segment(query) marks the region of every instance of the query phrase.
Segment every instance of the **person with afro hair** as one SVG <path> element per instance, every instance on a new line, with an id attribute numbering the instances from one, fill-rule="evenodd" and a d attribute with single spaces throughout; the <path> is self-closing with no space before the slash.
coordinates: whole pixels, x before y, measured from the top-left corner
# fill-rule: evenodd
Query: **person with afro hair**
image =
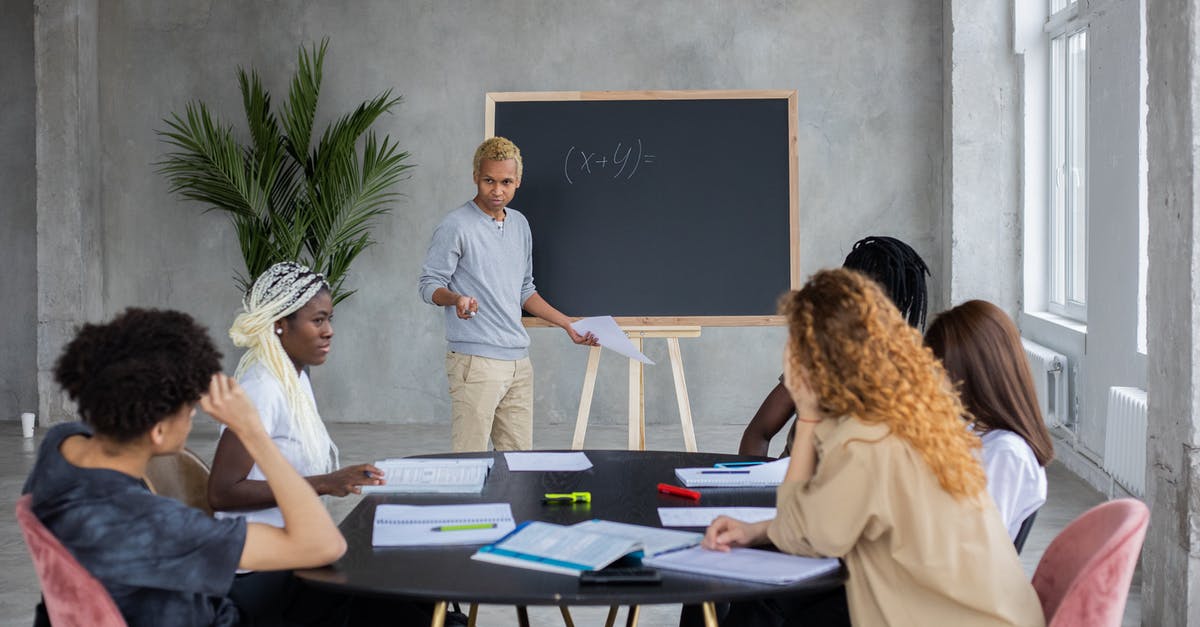
<path id="1" fill-rule="evenodd" d="M 220 372 L 220 357 L 205 329 L 185 313 L 131 308 L 105 323 L 83 325 L 58 358 L 54 378 L 77 407 L 81 421 L 55 425 L 46 434 L 22 492 L 31 495 L 33 513 L 106 588 L 129 625 L 238 625 L 240 612 L 230 596 L 237 568 L 267 570 L 319 567 L 340 557 L 346 549 L 345 541 L 309 484 L 295 472 L 266 434 L 253 405 L 236 382 Z M 197 404 L 238 436 L 264 472 L 286 520 L 283 528 L 231 519 L 217 520 L 180 502 L 153 494 L 143 478 L 150 458 L 180 452 L 188 436 Z M 39 605 L 38 624 L 49 624 L 43 607 Z"/>

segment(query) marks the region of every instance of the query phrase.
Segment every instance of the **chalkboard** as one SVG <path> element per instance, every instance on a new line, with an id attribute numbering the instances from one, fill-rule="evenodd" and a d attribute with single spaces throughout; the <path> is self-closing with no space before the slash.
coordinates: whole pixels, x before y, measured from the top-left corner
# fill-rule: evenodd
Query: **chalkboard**
<path id="1" fill-rule="evenodd" d="M 527 215 L 533 235 L 534 280 L 539 292 L 558 309 L 571 316 L 616 315 L 623 324 L 761 325 L 782 323 L 775 313 L 779 295 L 798 285 L 799 271 L 796 150 L 796 91 L 575 92 L 487 94 L 487 134 L 508 137 L 522 150 L 524 168 L 521 184 L 510 206 Z"/>

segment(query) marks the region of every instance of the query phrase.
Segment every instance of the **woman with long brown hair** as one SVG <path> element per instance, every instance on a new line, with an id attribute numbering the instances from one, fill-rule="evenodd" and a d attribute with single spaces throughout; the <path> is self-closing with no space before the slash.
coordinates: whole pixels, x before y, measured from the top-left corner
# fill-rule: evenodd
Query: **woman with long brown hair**
<path id="1" fill-rule="evenodd" d="M 991 303 L 973 299 L 938 315 L 926 333 L 925 343 L 943 363 L 972 421 L 972 429 L 982 440 L 982 459 L 988 482 L 988 489 L 1012 538 L 1016 538 L 1023 521 L 1045 503 L 1047 486 L 1044 468 L 1053 457 L 1053 445 L 1039 408 L 1031 375 L 1021 344 L 1019 332 L 1007 314 Z"/>
<path id="2" fill-rule="evenodd" d="M 850 574 L 845 589 L 852 623 L 871 625 L 1041 625 L 1044 621 L 1036 594 L 1024 574 L 995 507 L 984 494 L 986 479 L 974 452 L 980 441 L 964 427 L 963 407 L 946 382 L 945 370 L 876 284 L 852 270 L 827 270 L 815 274 L 801 290 L 785 296 L 781 308 L 790 328 L 785 353 L 785 383 L 797 405 L 797 428 L 787 475 L 778 490 L 776 519 L 753 524 L 720 517 L 708 529 L 703 544 L 711 550 L 770 542 L 789 554 L 842 557 Z M 805 619 L 804 608 L 792 613 L 785 608 L 772 622 L 782 624 Z M 729 617 L 744 622 L 735 606 Z"/>

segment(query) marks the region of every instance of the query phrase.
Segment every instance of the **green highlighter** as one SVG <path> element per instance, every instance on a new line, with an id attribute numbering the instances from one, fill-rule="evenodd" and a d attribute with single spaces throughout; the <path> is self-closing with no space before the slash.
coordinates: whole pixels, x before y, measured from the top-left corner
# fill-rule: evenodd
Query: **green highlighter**
<path id="1" fill-rule="evenodd" d="M 443 525 L 432 528 L 432 531 L 437 532 L 463 531 L 470 530 L 478 530 L 496 528 L 498 524 L 494 523 L 475 523 L 473 524 Z"/>
<path id="2" fill-rule="evenodd" d="M 542 499 L 542 504 L 563 504 L 586 503 L 590 503 L 591 499 L 591 493 L 585 491 L 581 492 L 559 493 L 545 493 Z"/>

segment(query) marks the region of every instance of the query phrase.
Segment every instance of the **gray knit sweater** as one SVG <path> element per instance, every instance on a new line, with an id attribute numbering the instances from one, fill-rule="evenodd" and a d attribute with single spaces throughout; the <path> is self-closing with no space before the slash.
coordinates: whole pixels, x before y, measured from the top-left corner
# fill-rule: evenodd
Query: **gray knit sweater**
<path id="1" fill-rule="evenodd" d="M 468 202 L 447 215 L 434 231 L 418 283 L 420 294 L 425 303 L 433 304 L 432 295 L 440 286 L 477 300 L 479 308 L 477 315 L 468 320 L 459 319 L 453 306 L 444 307 L 446 334 L 450 351 L 502 360 L 518 360 L 528 355 L 529 336 L 520 321 L 522 304 L 535 292 L 532 274 L 532 238 L 527 220 L 520 212 L 507 207 L 502 227 L 472 202 Z"/>

